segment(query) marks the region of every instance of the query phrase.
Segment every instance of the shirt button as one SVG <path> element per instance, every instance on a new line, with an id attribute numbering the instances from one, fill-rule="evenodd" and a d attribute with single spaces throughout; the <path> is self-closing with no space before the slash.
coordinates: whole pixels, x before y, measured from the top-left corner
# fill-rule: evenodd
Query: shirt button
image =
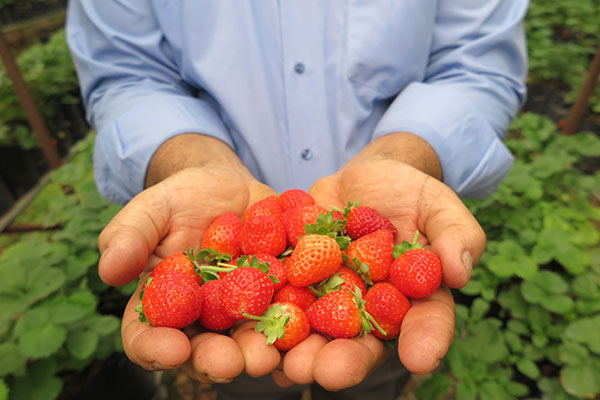
<path id="1" fill-rule="evenodd" d="M 313 158 L 313 152 L 309 149 L 304 149 L 301 153 L 301 157 L 305 160 L 307 161 Z"/>
<path id="2" fill-rule="evenodd" d="M 299 62 L 297 62 L 294 66 L 294 71 L 298 74 L 303 74 L 305 70 L 305 66 L 303 63 Z"/>

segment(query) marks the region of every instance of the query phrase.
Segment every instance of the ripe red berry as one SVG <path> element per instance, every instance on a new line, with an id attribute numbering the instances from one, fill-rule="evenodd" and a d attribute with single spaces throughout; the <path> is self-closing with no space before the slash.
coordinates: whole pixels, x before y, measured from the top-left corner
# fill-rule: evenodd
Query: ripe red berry
<path id="1" fill-rule="evenodd" d="M 340 265 L 342 260 L 342 255 L 341 250 L 336 240 L 328 236 L 311 234 L 303 236 L 298 242 L 292 253 L 285 261 L 287 278 L 292 285 L 300 287 L 319 282 L 331 276 L 336 272 Z"/>
<path id="2" fill-rule="evenodd" d="M 279 197 L 280 203 L 282 207 L 283 212 L 298 207 L 315 204 L 314 198 L 309 194 L 303 190 L 299 189 L 289 189 L 280 194 Z"/>
<path id="3" fill-rule="evenodd" d="M 363 236 L 351 242 L 346 252 L 347 257 L 346 264 L 356 271 L 365 276 L 365 280 L 374 282 L 378 282 L 387 280 L 389 275 L 389 268 L 394 260 L 393 255 L 394 235 L 389 229 L 380 229 Z"/>
<path id="4" fill-rule="evenodd" d="M 300 237 L 306 234 L 305 229 L 305 225 L 315 224 L 318 216 L 327 213 L 326 209 L 317 205 L 306 205 L 304 206 L 297 207 L 284 212 L 281 217 L 281 221 L 286 231 L 288 242 L 291 246 L 295 247 Z"/>
<path id="5" fill-rule="evenodd" d="M 202 296 L 200 291 L 200 287 L 195 279 L 184 273 L 176 270 L 162 272 L 149 279 L 143 293 L 141 310 L 147 321 L 153 326 L 160 327 L 182 328 L 189 325 L 193 322 L 198 319 L 202 311 Z"/>
<path id="6" fill-rule="evenodd" d="M 200 314 L 199 321 L 202 326 L 207 329 L 213 331 L 223 331 L 228 329 L 234 325 L 237 319 L 229 315 L 220 302 L 220 285 L 223 280 L 217 279 L 206 282 L 200 287 L 203 301 L 202 313 Z"/>
<path id="7" fill-rule="evenodd" d="M 267 344 L 272 344 L 278 349 L 282 351 L 288 350 L 295 346 L 306 338 L 310 332 L 310 326 L 305 312 L 299 307 L 292 303 L 273 303 L 265 313 L 261 316 L 253 317 L 259 321 L 255 326 L 255 330 L 264 334 L 267 338 Z"/>
<path id="8" fill-rule="evenodd" d="M 287 236 L 285 230 L 278 217 L 270 215 L 259 215 L 248 220 L 243 226 L 240 233 L 240 241 L 243 254 L 257 254 L 262 253 L 269 254 L 273 256 L 278 256 L 287 248 Z"/>
<path id="9" fill-rule="evenodd" d="M 194 265 L 190 257 L 187 253 L 175 253 L 162 260 L 151 272 L 150 277 L 154 277 L 159 274 L 163 273 L 167 271 L 176 270 L 181 272 L 191 277 L 199 284 L 201 283 L 201 278 L 195 271 Z"/>
<path id="10" fill-rule="evenodd" d="M 297 305 L 301 308 L 306 311 L 317 299 L 314 293 L 307 287 L 297 287 L 292 285 L 288 283 L 274 294 L 273 302 L 286 302 L 293 303 Z"/>
<path id="11" fill-rule="evenodd" d="M 386 333 L 384 336 L 378 329 L 374 329 L 370 332 L 376 337 L 383 340 L 389 340 L 397 337 L 400 331 L 402 322 L 410 307 L 408 299 L 391 283 L 383 282 L 376 284 L 370 288 L 365 297 L 365 309 L 375 320 Z"/>
<path id="12" fill-rule="evenodd" d="M 363 297 L 367 292 L 367 286 L 364 280 L 356 272 L 349 268 L 342 265 L 333 276 L 317 284 L 311 285 L 312 290 L 320 297 L 335 290 L 346 289 L 352 292 L 358 287 Z"/>
<path id="13" fill-rule="evenodd" d="M 338 290 L 329 293 L 319 299 L 308 309 L 307 314 L 310 325 L 314 330 L 328 335 L 334 338 L 350 338 L 355 337 L 361 332 L 362 326 L 361 314 L 356 302 L 354 295 L 348 290 Z"/>
<path id="14" fill-rule="evenodd" d="M 242 223 L 245 224 L 251 219 L 257 216 L 266 215 L 270 215 L 279 218 L 283 211 L 283 209 L 280 202 L 279 197 L 275 195 L 272 195 L 258 201 L 249 207 L 244 213 L 242 217 Z"/>
<path id="15" fill-rule="evenodd" d="M 346 230 L 349 236 L 353 239 L 357 239 L 363 236 L 380 229 L 389 229 L 396 238 L 397 230 L 390 220 L 383 216 L 375 209 L 365 206 L 355 206 L 346 210 Z"/>
<path id="16" fill-rule="evenodd" d="M 441 283 L 442 279 L 442 268 L 440 259 L 432 252 L 421 247 L 417 242 L 418 232 L 416 232 L 415 237 L 412 243 L 405 241 L 399 246 L 395 248 L 395 256 L 397 256 L 390 268 L 390 275 L 392 283 L 399 289 L 401 293 L 410 298 L 425 298 L 431 296 L 437 289 Z"/>
<path id="17" fill-rule="evenodd" d="M 242 224 L 240 218 L 234 212 L 227 212 L 216 218 L 209 226 L 202 237 L 201 248 L 211 248 L 222 254 L 226 254 L 230 255 L 232 259 L 237 258 L 241 253 L 241 249 L 239 239 L 240 232 L 242 228 Z"/>
<path id="18" fill-rule="evenodd" d="M 252 315 L 262 315 L 267 309 L 271 302 L 274 293 L 273 284 L 267 274 L 256 268 L 248 267 L 238 267 L 238 268 L 226 274 L 222 279 L 220 287 L 220 299 L 221 303 L 231 317 L 238 319 L 248 319 L 242 314 L 246 313 Z"/>

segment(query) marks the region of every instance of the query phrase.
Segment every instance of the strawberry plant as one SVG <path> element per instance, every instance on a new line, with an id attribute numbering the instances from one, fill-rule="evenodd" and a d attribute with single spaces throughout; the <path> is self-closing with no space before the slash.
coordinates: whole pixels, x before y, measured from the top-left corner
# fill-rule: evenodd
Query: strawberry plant
<path id="1" fill-rule="evenodd" d="M 119 209 L 102 198 L 95 189 L 91 167 L 91 158 L 94 135 L 90 135 L 76 146 L 76 156 L 62 167 L 52 173 L 48 184 L 15 223 L 37 223 L 54 229 L 17 237 L 7 234 L 0 235 L 1 254 L 0 259 L 0 381 L 0 392 L 10 392 L 10 399 L 55 399 L 67 381 L 95 360 L 105 358 L 121 350 L 119 326 L 126 295 L 122 292 L 131 293 L 134 287 L 110 289 L 99 280 L 96 268 L 98 257 L 96 243 L 99 232 Z"/>
<path id="2" fill-rule="evenodd" d="M 581 133 L 568 137 L 561 135 L 553 122 L 540 115 L 527 113 L 518 116 L 505 143 L 517 157 L 515 164 L 496 193 L 489 198 L 465 201 L 488 235 L 488 246 L 481 261 L 473 271 L 472 278 L 465 288 L 455 292 L 457 305 L 455 341 L 445 359 L 444 367 L 417 390 L 421 399 L 438 398 L 452 390 L 457 399 L 535 398 L 550 399 L 592 398 L 600 394 L 600 348 L 597 334 L 600 330 L 600 234 L 598 230 L 600 219 L 600 172 L 585 174 L 576 167 L 582 156 L 600 157 L 600 139 L 591 133 Z"/>

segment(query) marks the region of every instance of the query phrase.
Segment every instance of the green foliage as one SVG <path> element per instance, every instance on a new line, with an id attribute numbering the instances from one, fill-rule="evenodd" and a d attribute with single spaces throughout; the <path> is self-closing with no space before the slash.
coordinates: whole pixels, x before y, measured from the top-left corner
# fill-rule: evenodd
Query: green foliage
<path id="1" fill-rule="evenodd" d="M 91 163 L 94 135 L 90 134 L 74 148 L 77 154 L 71 161 L 52 173 L 50 182 L 19 219 L 24 222 L 41 222 L 49 226 L 59 225 L 63 228 L 44 236 L 22 237 L 5 248 L 0 258 L 0 378 L 0 396 L 10 389 L 11 399 L 55 399 L 62 389 L 61 373 L 82 369 L 95 359 L 104 358 L 121 349 L 119 327 L 121 310 L 115 315 L 99 313 L 99 305 L 105 296 L 117 296 L 123 300 L 134 291 L 131 285 L 121 291 L 112 290 L 98 280 L 96 268 L 99 257 L 96 245 L 98 233 L 120 208 L 102 199 L 95 190 L 91 168 Z"/>
<path id="2" fill-rule="evenodd" d="M 460 290 L 464 304 L 457 304 L 455 340 L 445 359 L 445 368 L 423 386 L 424 399 L 439 398 L 449 390 L 440 375 L 454 378 L 457 399 L 500 399 L 521 398 L 564 399 L 592 397 L 600 394 L 600 260 L 599 232 L 600 212 L 596 199 L 600 193 L 600 172 L 587 176 L 575 167 L 581 156 L 600 156 L 600 138 L 583 132 L 569 137 L 561 135 L 553 122 L 540 115 L 527 113 L 518 116 L 505 143 L 518 159 L 497 192 L 489 198 L 465 201 L 486 232 L 488 240 L 487 248 L 468 285 Z"/>
<path id="3" fill-rule="evenodd" d="M 564 0 L 560 1 L 546 0 L 531 0 L 525 24 L 528 43 L 529 61 L 529 82 L 534 83 L 542 83 L 569 90 L 566 101 L 573 102 L 580 91 L 600 36 L 600 0 Z M 595 113 L 600 112 L 600 87 L 597 87 L 590 101 L 591 107 Z"/>
<path id="4" fill-rule="evenodd" d="M 19 54 L 16 61 L 19 68 L 39 109 L 49 125 L 60 118 L 58 108 L 65 104 L 75 104 L 79 102 L 79 87 L 74 65 L 67 45 L 64 30 L 59 30 L 51 36 L 47 43 L 36 44 L 26 49 Z M 25 148 L 30 148 L 39 146 L 37 140 L 31 131 L 23 110 L 15 93 L 11 82 L 4 69 L 0 68 L 0 113 L 0 144 L 13 144 L 18 143 Z"/>

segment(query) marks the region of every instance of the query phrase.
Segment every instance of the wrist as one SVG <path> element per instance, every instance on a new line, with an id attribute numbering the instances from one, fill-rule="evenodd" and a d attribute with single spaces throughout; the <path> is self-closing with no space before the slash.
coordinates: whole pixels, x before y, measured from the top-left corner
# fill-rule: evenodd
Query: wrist
<path id="1" fill-rule="evenodd" d="M 443 179 L 443 173 L 440 161 L 437 155 L 431 146 L 424 140 L 418 136 L 407 132 L 396 132 L 379 137 L 365 147 L 354 159 L 359 160 L 370 158 L 399 161 L 409 165 L 439 180 Z"/>
<path id="2" fill-rule="evenodd" d="M 231 148 L 226 144 L 218 139 L 206 135 L 191 133 L 186 133 L 174 137 L 163 143 L 154 154 L 149 164 L 146 175 L 145 186 L 149 187 L 184 169 L 191 168 L 214 168 L 225 169 L 249 182 L 255 180 Z"/>

